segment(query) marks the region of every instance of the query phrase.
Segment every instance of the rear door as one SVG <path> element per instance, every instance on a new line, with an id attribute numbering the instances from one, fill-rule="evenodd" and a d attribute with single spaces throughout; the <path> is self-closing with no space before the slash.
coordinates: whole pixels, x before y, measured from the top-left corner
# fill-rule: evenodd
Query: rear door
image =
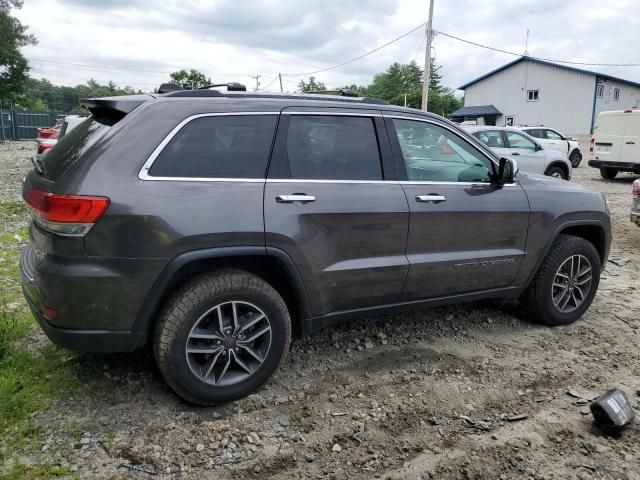
<path id="1" fill-rule="evenodd" d="M 597 160 L 618 162 L 622 161 L 621 156 L 626 127 L 626 123 L 628 116 L 618 112 L 614 112 L 608 113 L 606 112 L 599 115 L 594 135 L 594 146 L 593 155 Z"/>
<path id="2" fill-rule="evenodd" d="M 512 157 L 516 160 L 520 169 L 527 172 L 543 174 L 545 169 L 545 156 L 542 150 L 538 150 L 534 141 L 528 138 L 524 135 L 518 132 L 506 130 L 504 131 L 507 150 L 507 156 Z"/>
<path id="3" fill-rule="evenodd" d="M 398 301 L 408 270 L 408 263 L 405 253 L 408 225 L 408 204 L 402 187 L 397 183 L 387 135 L 380 112 L 374 110 L 321 108 L 312 110 L 287 108 L 282 113 L 265 190 L 264 209 L 267 247 L 284 251 L 295 263 L 303 279 L 313 315 Z"/>
<path id="4" fill-rule="evenodd" d="M 625 133 L 621 148 L 620 162 L 640 163 L 640 112 L 630 112 L 625 114 L 626 118 L 625 127 Z"/>
<path id="5" fill-rule="evenodd" d="M 410 269 L 403 295 L 404 301 L 447 296 L 511 286 L 524 255 L 529 215 L 529 205 L 526 195 L 518 183 L 500 186 L 491 184 L 489 180 L 493 172 L 492 159 L 456 130 L 430 117 L 400 116 L 391 113 L 385 116 L 400 180 L 406 193 L 410 211 L 410 225 L 406 252 L 410 263 Z"/>
<path id="6" fill-rule="evenodd" d="M 507 148 L 503 134 L 502 130 L 480 130 L 473 133 L 473 135 L 494 151 L 498 156 L 509 156 L 509 151 Z"/>

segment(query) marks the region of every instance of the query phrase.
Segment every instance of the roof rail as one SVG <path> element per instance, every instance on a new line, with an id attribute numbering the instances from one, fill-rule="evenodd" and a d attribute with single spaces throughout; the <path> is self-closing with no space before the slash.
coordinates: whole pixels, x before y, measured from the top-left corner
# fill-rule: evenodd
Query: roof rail
<path id="1" fill-rule="evenodd" d="M 219 84 L 214 84 L 208 85 L 201 87 L 197 88 L 200 90 L 204 90 L 216 87 L 227 87 L 227 91 L 247 91 L 246 86 L 237 82 L 231 82 L 227 83 Z"/>
<path id="2" fill-rule="evenodd" d="M 355 102 L 375 104 L 388 105 L 388 102 L 380 99 L 369 97 L 361 97 L 349 95 L 337 95 L 315 94 L 306 93 L 302 94 L 269 93 L 265 92 L 248 92 L 240 90 L 223 91 L 210 89 L 182 90 L 173 90 L 165 93 L 161 96 L 170 97 L 212 98 L 211 97 L 225 98 L 246 99 L 277 99 L 300 100 L 328 101 L 339 102 Z"/>
<path id="3" fill-rule="evenodd" d="M 246 91 L 246 86 L 237 82 L 231 82 L 227 83 L 217 84 L 212 84 L 200 87 L 195 90 L 207 90 L 216 87 L 226 87 L 228 91 Z M 157 93 L 162 94 L 176 92 L 185 92 L 192 91 L 194 90 L 184 88 L 180 85 L 173 83 L 164 83 L 160 85 Z"/>
<path id="4" fill-rule="evenodd" d="M 350 89 L 335 89 L 333 90 L 317 90 L 305 92 L 303 93 L 314 94 L 318 94 L 337 95 L 349 97 L 358 97 L 358 95 Z"/>

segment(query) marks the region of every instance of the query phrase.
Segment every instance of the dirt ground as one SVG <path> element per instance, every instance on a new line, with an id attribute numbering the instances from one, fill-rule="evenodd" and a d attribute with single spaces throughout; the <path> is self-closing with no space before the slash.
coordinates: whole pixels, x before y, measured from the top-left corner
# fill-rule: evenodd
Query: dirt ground
<path id="1" fill-rule="evenodd" d="M 520 319 L 517 303 L 484 302 L 368 318 L 333 327 L 292 343 L 291 352 L 274 377 L 262 390 L 246 399 L 216 408 L 198 408 L 178 400 L 161 380 L 148 351 L 114 355 L 78 355 L 72 360 L 76 376 L 87 388 L 72 396 L 64 396 L 30 419 L 41 431 L 34 448 L 22 452 L 19 461 L 28 464 L 58 463 L 70 467 L 79 478 L 300 479 L 640 479 L 640 425 L 631 426 L 619 439 L 604 436 L 593 427 L 587 401 L 612 387 L 623 388 L 637 412 L 640 407 L 640 229 L 629 222 L 631 175 L 604 182 L 585 162 L 575 171 L 573 181 L 605 193 L 611 210 L 614 237 L 610 259 L 629 258 L 622 267 L 608 262 L 595 302 L 582 319 L 569 327 L 547 328 Z M 27 168 L 30 149 L 12 151 L 19 161 L 11 163 L 6 157 L 1 166 L 2 199 L 15 198 L 20 190 L 6 185 Z M 27 343 L 47 342 L 38 328 L 33 330 Z"/>

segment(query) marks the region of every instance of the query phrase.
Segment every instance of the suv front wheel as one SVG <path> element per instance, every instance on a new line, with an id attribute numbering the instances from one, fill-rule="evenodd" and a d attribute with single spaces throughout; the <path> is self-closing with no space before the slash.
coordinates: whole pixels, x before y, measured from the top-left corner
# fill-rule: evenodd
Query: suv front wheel
<path id="1" fill-rule="evenodd" d="M 597 290 L 600 277 L 600 257 L 593 244 L 582 238 L 570 235 L 560 235 L 554 243 L 549 253 L 539 268 L 533 280 L 521 297 L 521 301 L 532 320 L 551 326 L 566 325 L 579 319 L 590 305 Z"/>
<path id="2" fill-rule="evenodd" d="M 273 287 L 255 275 L 237 270 L 226 270 L 215 273 L 201 275 L 188 282 L 169 300 L 155 330 L 154 343 L 154 354 L 160 371 L 171 388 L 185 400 L 202 405 L 212 405 L 237 399 L 249 395 L 261 386 L 273 373 L 288 350 L 291 334 L 291 322 L 285 302 Z"/>

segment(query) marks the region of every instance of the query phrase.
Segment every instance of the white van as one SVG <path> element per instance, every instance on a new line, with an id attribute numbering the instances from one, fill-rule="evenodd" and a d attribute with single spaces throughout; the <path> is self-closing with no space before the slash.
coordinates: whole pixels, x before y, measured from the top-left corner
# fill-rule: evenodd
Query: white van
<path id="1" fill-rule="evenodd" d="M 613 179 L 620 172 L 628 172 L 640 174 L 640 110 L 629 110 L 602 112 L 598 115 L 589 150 L 590 159 L 588 165 L 595 168 L 599 168 L 603 179 Z"/>

